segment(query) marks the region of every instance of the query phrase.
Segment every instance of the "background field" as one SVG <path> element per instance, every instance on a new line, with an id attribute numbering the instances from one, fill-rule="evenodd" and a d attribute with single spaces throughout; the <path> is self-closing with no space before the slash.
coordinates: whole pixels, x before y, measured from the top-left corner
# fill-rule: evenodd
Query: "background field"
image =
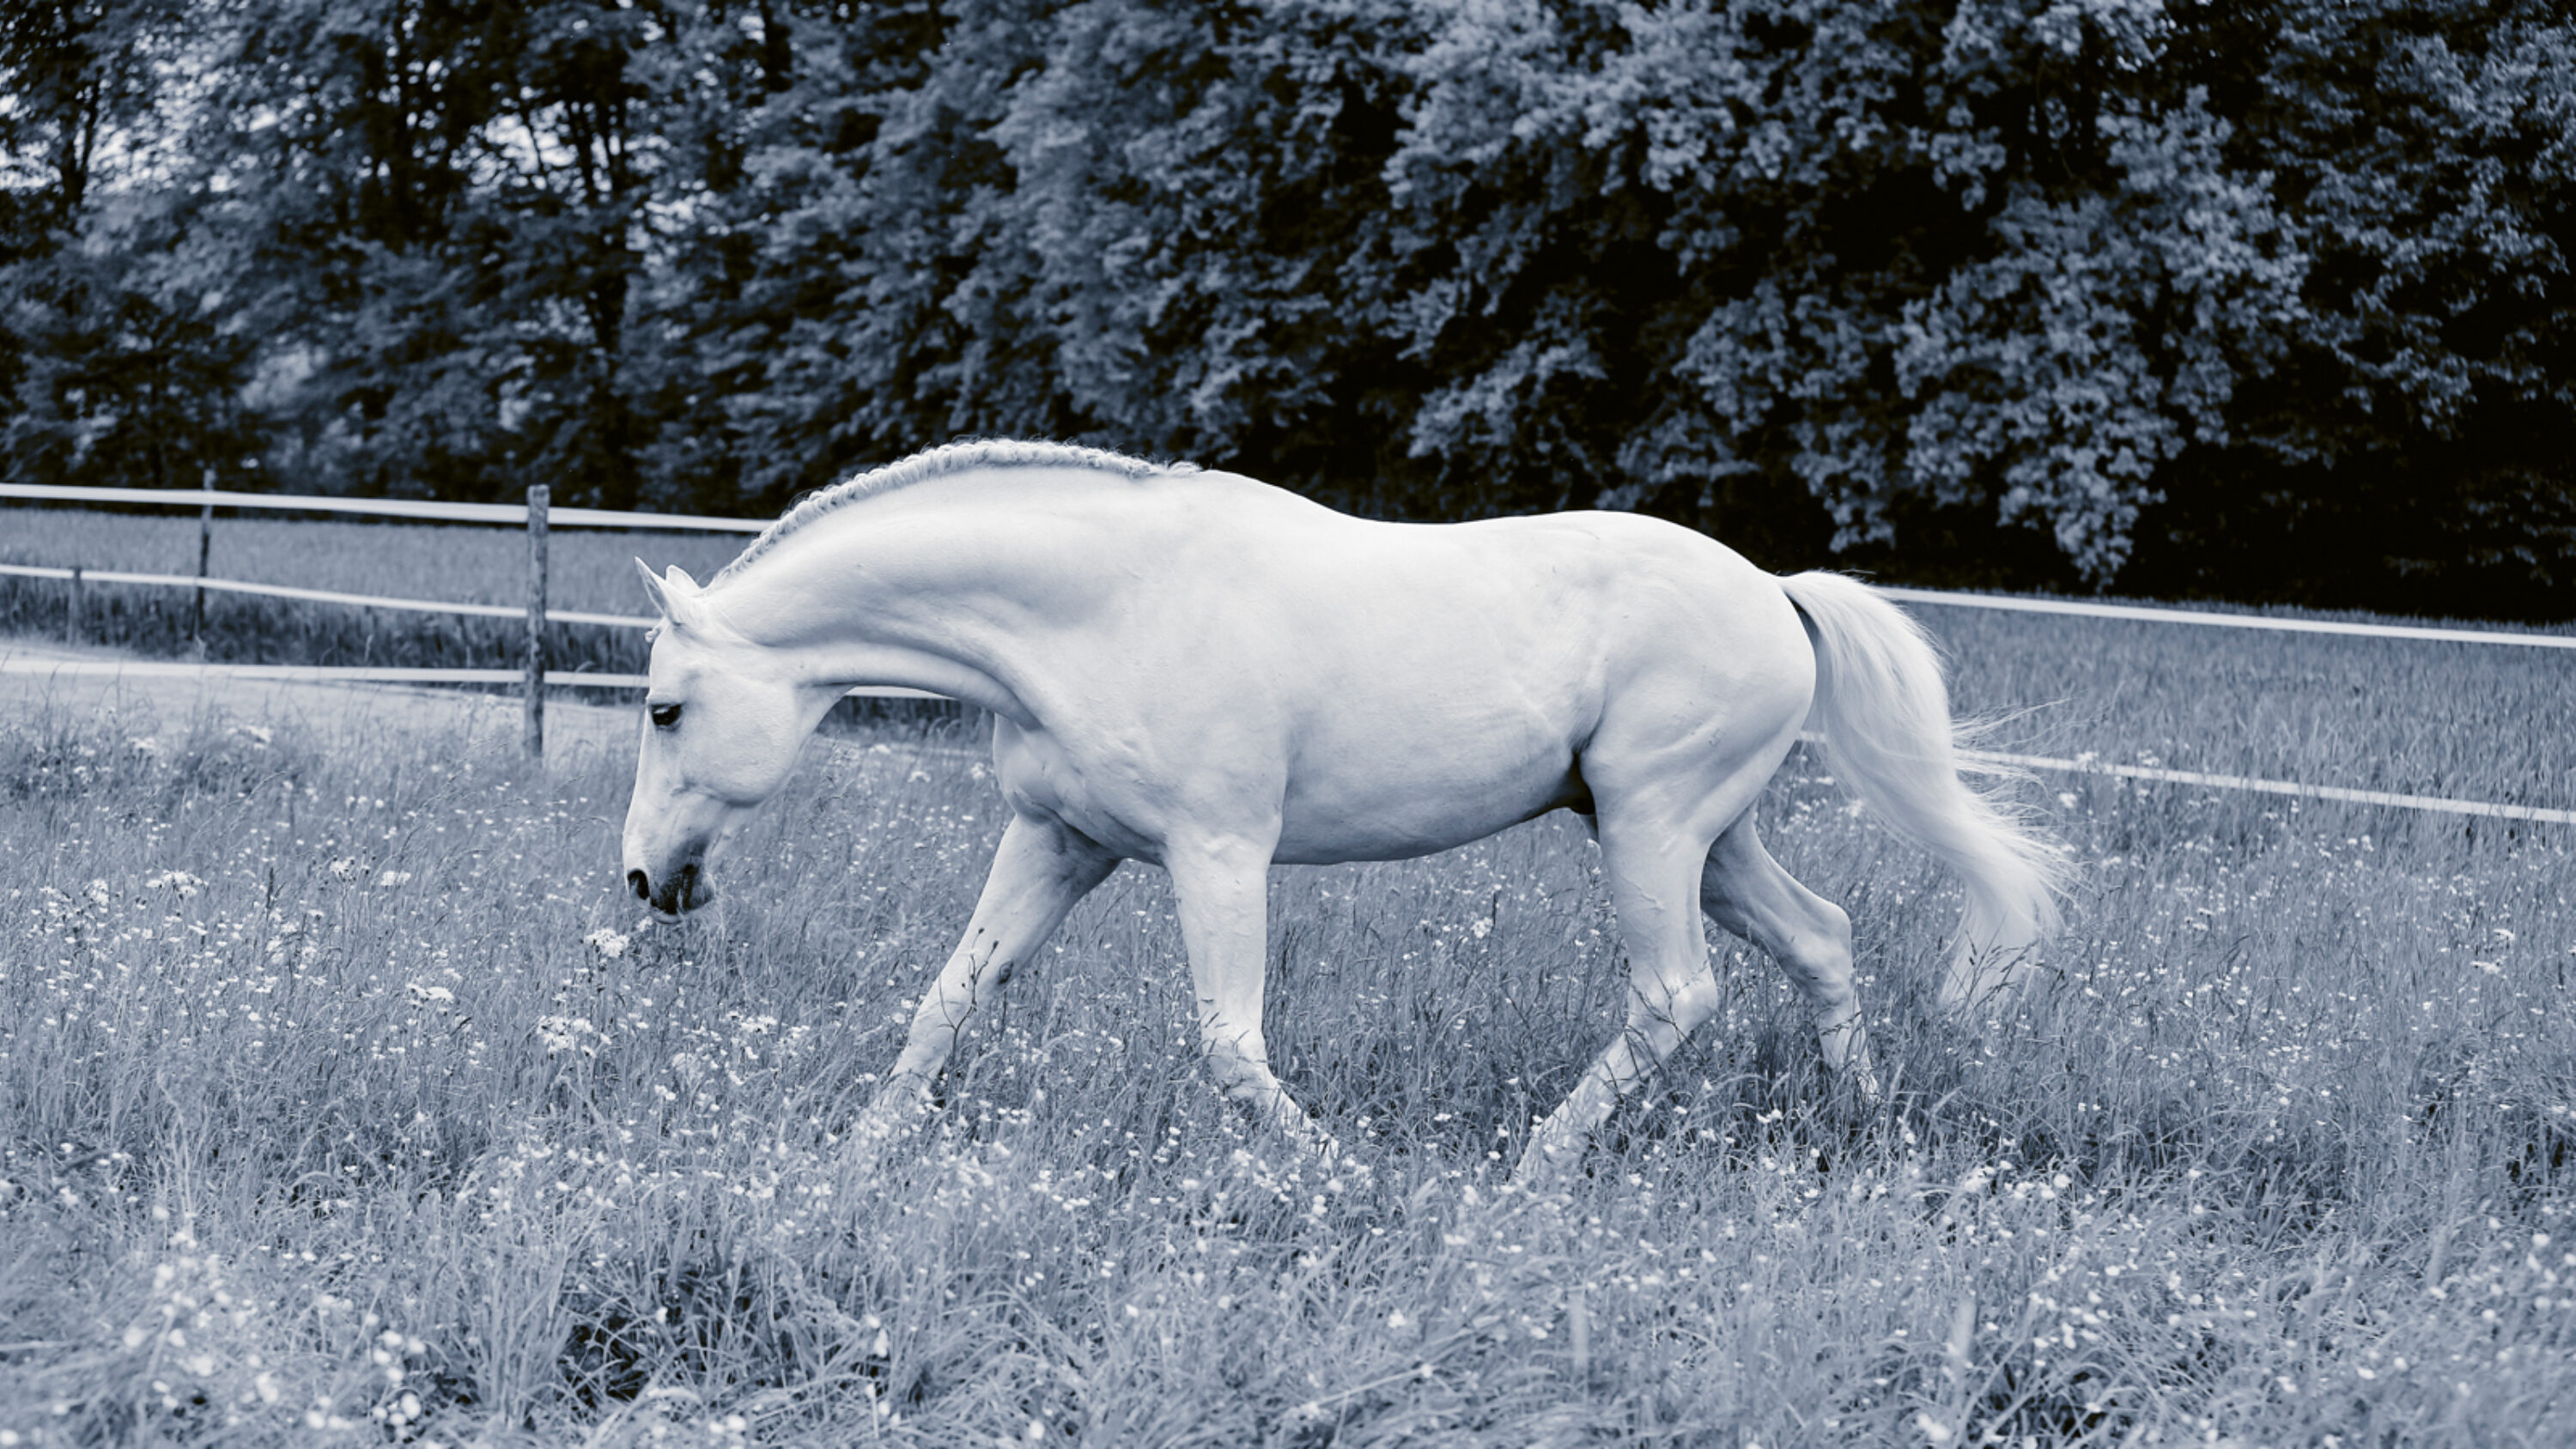
<path id="1" fill-rule="evenodd" d="M 1782 860 L 1855 916 L 1890 1107 L 1870 1112 L 1832 1089 L 1770 963 L 1720 943 L 1728 1007 L 1609 1128 L 1568 1200 L 1508 1191 L 1503 1165 L 1611 1029 L 1621 985 L 1589 846 L 1559 818 L 1426 862 L 1276 873 L 1271 1037 L 1283 1076 L 1370 1169 L 1328 1178 L 1249 1130 L 1200 1080 L 1168 887 L 1148 868 L 1114 876 L 958 1052 L 938 1124 L 875 1179 L 848 1173 L 835 1145 L 967 912 L 1000 824 L 996 794 L 955 729 L 830 739 L 736 857 L 722 907 L 674 929 L 642 929 L 613 875 L 627 769 L 614 758 L 541 777 L 427 712 L 409 732 L 257 731 L 220 717 L 69 716 L 0 696 L 0 1323 L 0 1427 L 27 1443 L 590 1442 L 1265 1444 L 2544 1443 L 2576 1406 L 2576 1223 L 2571 832 L 2095 779 L 2025 786 L 2085 864 L 2057 975 L 2008 1016 L 1951 1026 L 1926 998 L 1955 893 L 1829 785 L 1831 765 L 1796 755 L 1762 808 Z M 2000 746 L 2566 806 L 2566 661 L 2522 653 L 1926 611 L 1957 649 L 1963 699 L 2011 718 Z"/>

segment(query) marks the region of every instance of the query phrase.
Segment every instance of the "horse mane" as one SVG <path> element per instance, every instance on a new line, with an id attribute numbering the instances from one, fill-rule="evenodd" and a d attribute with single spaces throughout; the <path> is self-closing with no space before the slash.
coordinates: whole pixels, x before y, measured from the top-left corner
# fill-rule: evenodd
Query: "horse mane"
<path id="1" fill-rule="evenodd" d="M 1156 462 L 1108 450 L 1040 440 L 971 439 L 935 446 L 823 488 L 796 502 L 708 581 L 710 587 L 745 570 L 782 540 L 847 505 L 922 482 L 975 469 L 1011 467 L 1067 468 L 1109 473 L 1131 479 L 1198 472 L 1196 464 Z"/>

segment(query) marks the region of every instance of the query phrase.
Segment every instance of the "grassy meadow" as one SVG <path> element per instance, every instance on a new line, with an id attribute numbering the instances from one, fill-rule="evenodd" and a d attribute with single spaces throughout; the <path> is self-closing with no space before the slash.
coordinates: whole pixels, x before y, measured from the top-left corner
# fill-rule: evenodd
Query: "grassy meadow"
<path id="1" fill-rule="evenodd" d="M 257 727 L 222 716 L 79 715 L 0 695 L 0 1444 L 1582 1445 L 2555 1444 L 2576 1404 L 2575 831 L 2070 776 L 2022 785 L 2084 866 L 2054 974 L 2007 1012 L 1951 1024 L 1929 1002 L 1957 894 L 1796 753 L 1762 807 L 1774 852 L 1854 917 L 1887 1105 L 1864 1107 L 1823 1077 L 1794 996 L 1768 960 L 1718 938 L 1726 1009 L 1611 1121 L 1570 1194 L 1517 1192 L 1505 1166 L 1615 1026 L 1623 984 L 1592 849 L 1561 815 L 1428 861 L 1275 873 L 1270 1041 L 1284 1079 L 1354 1151 L 1338 1173 L 1293 1159 L 1217 1099 L 1200 1076 L 1172 896 L 1160 872 L 1130 865 L 1087 901 L 951 1062 L 936 1122 L 874 1174 L 837 1151 L 979 888 L 1002 808 L 964 730 L 887 727 L 829 737 L 722 872 L 720 905 L 673 928 L 646 926 L 615 878 L 625 767 L 526 768 L 504 737 Z M 2568 806 L 2569 661 L 2545 651 L 2297 638 L 1926 609 L 2002 748 Z"/>

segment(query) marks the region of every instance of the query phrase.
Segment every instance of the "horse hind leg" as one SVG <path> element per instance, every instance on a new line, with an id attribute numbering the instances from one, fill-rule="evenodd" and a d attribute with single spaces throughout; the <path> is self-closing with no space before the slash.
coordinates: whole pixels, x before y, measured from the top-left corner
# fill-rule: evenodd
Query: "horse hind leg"
<path id="1" fill-rule="evenodd" d="M 1827 1065 L 1874 1103 L 1880 1096 L 1855 982 L 1851 925 L 1847 913 L 1799 883 L 1766 851 L 1750 811 L 1716 840 L 1701 875 L 1701 905 L 1723 928 L 1760 946 L 1782 964 L 1811 1004 L 1815 1026 Z"/>
<path id="2" fill-rule="evenodd" d="M 1708 964 L 1704 927 L 1692 893 L 1707 847 L 1707 837 L 1676 821 L 1624 819 L 1607 813 L 1599 820 L 1604 866 L 1620 934 L 1629 958 L 1629 1007 L 1624 1029 L 1591 1065 L 1569 1097 L 1536 1129 L 1520 1160 L 1515 1175 L 1526 1182 L 1563 1173 L 1580 1157 L 1588 1137 L 1621 1098 L 1661 1064 L 1686 1036 L 1712 1014 L 1718 1001 L 1717 984 Z"/>

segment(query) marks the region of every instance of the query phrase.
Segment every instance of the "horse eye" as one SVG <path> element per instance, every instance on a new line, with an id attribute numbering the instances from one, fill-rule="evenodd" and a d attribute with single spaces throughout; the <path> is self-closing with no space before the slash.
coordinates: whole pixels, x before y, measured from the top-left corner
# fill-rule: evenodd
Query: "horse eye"
<path id="1" fill-rule="evenodd" d="M 650 717 L 653 725 L 659 728 L 675 727 L 680 717 L 682 706 L 676 703 L 668 703 L 650 706 Z"/>

